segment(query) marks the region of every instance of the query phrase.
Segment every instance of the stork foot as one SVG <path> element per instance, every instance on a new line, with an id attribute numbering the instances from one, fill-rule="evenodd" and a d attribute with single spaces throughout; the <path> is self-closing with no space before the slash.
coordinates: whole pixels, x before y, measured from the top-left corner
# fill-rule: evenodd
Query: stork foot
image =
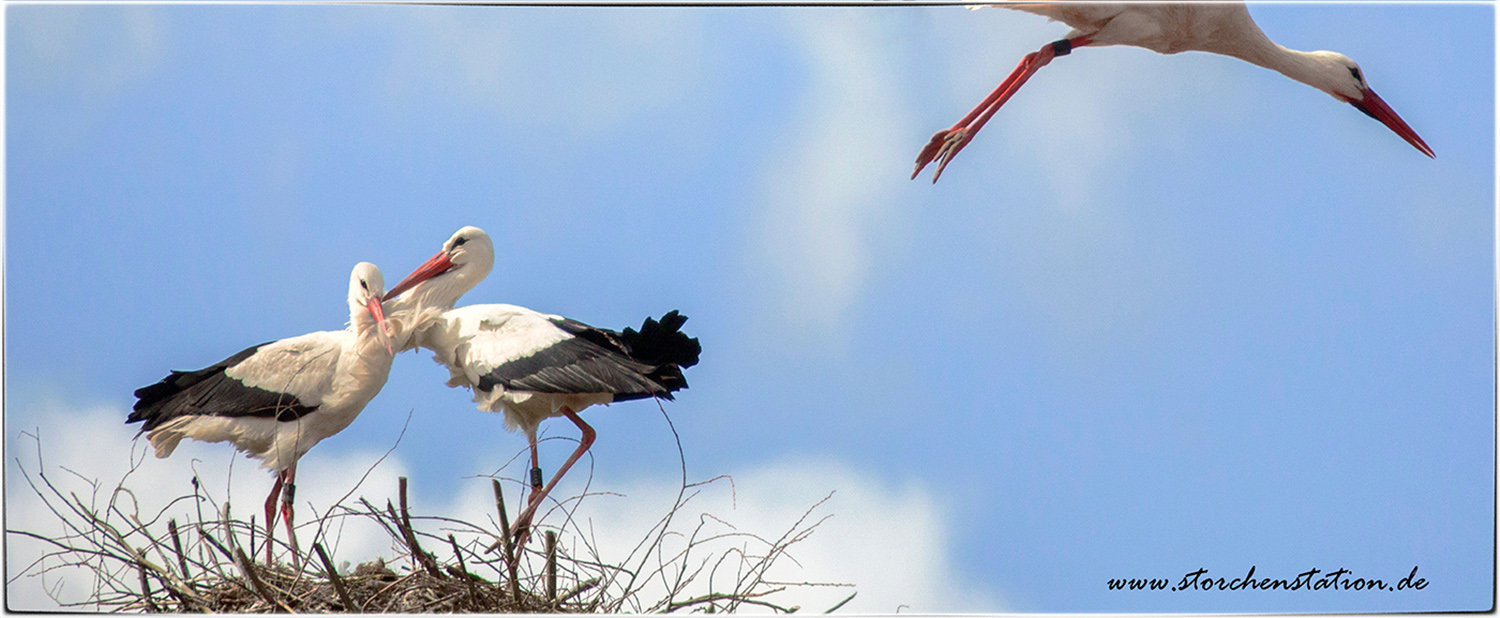
<path id="1" fill-rule="evenodd" d="M 934 183 L 938 180 L 946 166 L 968 143 L 989 120 L 1036 71 L 1050 63 L 1055 57 L 1069 54 L 1074 48 L 1092 43 L 1091 34 L 1053 42 L 1036 51 L 1026 55 L 1008 77 L 962 119 L 952 127 L 933 136 L 918 155 L 912 179 L 916 177 L 929 162 L 940 160 L 933 178 Z"/>
<path id="2" fill-rule="evenodd" d="M 916 161 L 916 165 L 911 177 L 913 180 L 930 162 L 939 161 L 932 182 L 935 184 L 950 161 L 971 141 L 974 132 L 965 127 L 955 127 L 935 133 L 919 154 Z"/>

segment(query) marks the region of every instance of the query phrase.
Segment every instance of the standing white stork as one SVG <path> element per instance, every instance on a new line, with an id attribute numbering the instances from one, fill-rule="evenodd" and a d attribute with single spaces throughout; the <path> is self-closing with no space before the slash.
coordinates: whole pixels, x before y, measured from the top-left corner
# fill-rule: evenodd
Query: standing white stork
<path id="1" fill-rule="evenodd" d="M 577 414 L 591 405 L 646 398 L 674 399 L 672 393 L 688 387 L 681 370 L 698 363 L 700 343 L 679 330 L 687 318 L 672 310 L 658 321 L 647 317 L 639 332 L 627 327 L 622 333 L 598 328 L 573 320 L 507 304 L 478 304 L 453 309 L 454 302 L 489 274 L 495 260 L 491 240 L 483 230 L 473 226 L 460 229 L 444 244 L 443 249 L 392 288 L 385 297 L 392 319 L 403 323 L 398 352 L 419 346 L 435 352 L 434 359 L 450 369 L 449 387 L 468 386 L 480 411 L 503 412 L 508 429 L 522 429 L 528 438 L 532 463 L 529 500 L 509 531 L 523 545 L 532 516 L 545 497 L 595 440 L 595 431 Z M 537 428 L 544 419 L 565 416 L 582 431 L 578 447 L 543 487 L 537 449 Z"/>
<path id="2" fill-rule="evenodd" d="M 382 274 L 374 264 L 360 262 L 351 273 L 348 294 L 350 321 L 346 330 L 316 332 L 254 346 L 203 369 L 189 372 L 173 371 L 161 382 L 135 390 L 137 401 L 126 423 L 145 422 L 140 432 L 147 434 L 158 458 L 168 457 L 184 437 L 206 442 L 228 441 L 249 457 L 262 460 L 262 467 L 276 472 L 276 481 L 265 504 L 266 558 L 270 562 L 276 500 L 281 496 L 281 510 L 295 561 L 299 559 L 292 525 L 296 462 L 318 442 L 346 428 L 382 388 L 387 379 L 394 355 L 380 302 L 385 289 Z"/>
<path id="3" fill-rule="evenodd" d="M 1041 3 L 991 5 L 1042 15 L 1073 28 L 1065 37 L 1025 56 L 1015 70 L 983 101 L 953 126 L 935 134 L 917 157 L 913 180 L 929 162 L 941 159 L 932 180 L 936 182 L 948 163 L 967 145 L 992 115 L 1041 67 L 1079 47 L 1122 45 L 1140 47 L 1164 54 L 1199 51 L 1231 56 L 1272 70 L 1323 91 L 1378 120 L 1430 158 L 1435 153 L 1397 113 L 1370 89 L 1359 66 L 1345 55 L 1328 51 L 1305 52 L 1286 48 L 1271 41 L 1254 22 L 1243 4 L 1205 3 L 1115 3 L 1107 4 Z"/>

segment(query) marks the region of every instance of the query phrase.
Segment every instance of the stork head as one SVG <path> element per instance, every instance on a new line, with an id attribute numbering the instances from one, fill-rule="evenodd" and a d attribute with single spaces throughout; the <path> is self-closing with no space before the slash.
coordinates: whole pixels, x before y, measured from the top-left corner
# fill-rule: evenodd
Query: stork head
<path id="1" fill-rule="evenodd" d="M 389 328 L 381 301 L 385 286 L 382 273 L 373 263 L 361 262 L 354 267 L 350 277 L 348 300 L 351 318 L 350 323 L 357 334 L 363 335 L 373 330 L 376 337 L 388 351 L 392 351 Z"/>
<path id="2" fill-rule="evenodd" d="M 1318 81 L 1312 84 L 1338 99 L 1350 104 L 1363 113 L 1379 121 L 1427 156 L 1436 158 L 1434 152 L 1406 122 L 1367 85 L 1363 71 L 1355 61 L 1342 54 L 1329 51 L 1317 51 L 1306 54 L 1317 65 Z"/>
<path id="3" fill-rule="evenodd" d="M 494 260 L 493 246 L 489 236 L 480 228 L 467 226 L 460 229 L 445 242 L 442 249 L 392 288 L 383 298 L 387 301 L 396 301 L 406 308 L 413 306 L 451 308 L 457 299 L 480 282 L 491 270 Z"/>

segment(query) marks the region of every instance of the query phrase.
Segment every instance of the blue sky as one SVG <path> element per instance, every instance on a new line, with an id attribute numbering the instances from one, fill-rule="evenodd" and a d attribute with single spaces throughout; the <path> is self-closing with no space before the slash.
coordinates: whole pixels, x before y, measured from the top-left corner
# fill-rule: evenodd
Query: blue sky
<path id="1" fill-rule="evenodd" d="M 464 302 L 510 302 L 616 329 L 680 308 L 705 351 L 671 413 L 693 478 L 735 475 L 744 516 L 772 528 L 834 490 L 817 577 L 861 583 L 860 611 L 1263 611 L 1475 610 L 1492 606 L 1494 475 L 1494 13 L 1487 5 L 1255 5 L 1250 12 L 1270 37 L 1294 49 L 1334 49 L 1359 61 L 1370 83 L 1438 152 L 1431 161 L 1357 111 L 1297 82 L 1226 57 L 1085 48 L 1041 70 L 933 185 L 907 179 L 915 152 L 992 89 L 1021 56 L 1067 31 L 1030 14 L 953 7 L 604 9 L 341 6 L 17 6 L 6 7 L 6 445 L 31 426 L 127 441 L 132 389 L 267 340 L 343 325 L 346 276 L 356 261 L 374 261 L 394 283 L 464 224 L 482 226 L 496 239 L 496 269 Z M 447 373 L 421 353 L 399 357 L 386 388 L 350 429 L 318 446 L 298 476 L 306 487 L 319 462 L 383 453 L 413 416 L 392 462 L 433 505 L 458 504 L 525 444 L 443 382 Z M 654 404 L 593 408 L 595 488 L 655 487 L 678 477 L 675 445 Z M 1108 592 L 1109 577 L 1241 576 L 1253 564 L 1259 575 L 1290 578 L 1311 568 L 1396 581 L 1416 565 L 1432 585 L 1421 592 Z M 173 483 L 191 474 L 182 455 L 145 467 Z M 570 449 L 554 441 L 542 453 L 550 471 Z M 270 479 L 240 464 L 253 493 Z M 105 472 L 120 465 L 97 451 L 90 462 Z M 227 446 L 196 451 L 228 461 Z"/>

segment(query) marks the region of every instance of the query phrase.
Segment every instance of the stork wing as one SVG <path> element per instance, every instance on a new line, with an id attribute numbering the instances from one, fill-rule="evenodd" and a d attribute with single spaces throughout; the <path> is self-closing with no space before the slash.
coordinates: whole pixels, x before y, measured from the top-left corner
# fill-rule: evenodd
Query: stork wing
<path id="1" fill-rule="evenodd" d="M 267 344 L 239 363 L 225 369 L 224 376 L 236 380 L 245 386 L 294 397 L 305 405 L 315 407 L 330 393 L 343 345 L 342 337 L 351 335 L 346 331 L 329 331 L 312 333 Z"/>
<path id="2" fill-rule="evenodd" d="M 1047 3 L 1017 2 L 974 6 L 968 7 L 973 9 L 989 7 L 1011 9 L 1042 16 L 1065 24 L 1077 30 L 1084 31 L 1097 30 L 1127 8 L 1125 4 L 1119 3 L 1090 4 L 1070 3 Z"/>
<path id="3" fill-rule="evenodd" d="M 126 423 L 145 421 L 142 431 L 148 431 L 172 419 L 183 416 L 272 417 L 285 421 L 293 420 L 317 409 L 330 386 L 340 347 L 335 333 L 315 333 L 308 335 L 253 346 L 208 367 L 192 372 L 173 371 L 163 381 L 135 390 L 137 401 Z"/>
<path id="4" fill-rule="evenodd" d="M 549 393 L 583 394 L 606 393 L 621 396 L 648 396 L 664 389 L 646 377 L 655 367 L 630 359 L 617 344 L 611 345 L 610 332 L 557 316 L 551 316 L 508 305 L 486 305 L 484 315 L 464 315 L 458 310 L 449 313 L 450 319 L 458 318 L 457 344 L 453 355 L 454 363 L 476 389 L 487 392 L 497 385 L 509 390 Z"/>

